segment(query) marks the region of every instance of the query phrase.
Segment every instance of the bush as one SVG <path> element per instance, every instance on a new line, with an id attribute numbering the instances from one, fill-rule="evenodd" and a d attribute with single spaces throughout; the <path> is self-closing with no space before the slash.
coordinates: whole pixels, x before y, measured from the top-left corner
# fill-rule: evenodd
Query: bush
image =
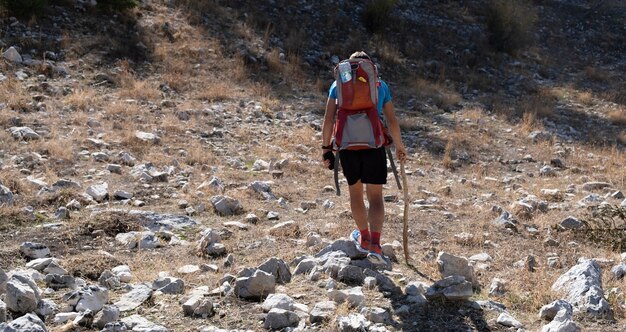
<path id="1" fill-rule="evenodd" d="M 518 50 L 532 44 L 534 35 L 533 32 L 535 24 L 537 20 L 537 15 L 529 3 L 524 0 L 491 0 L 488 7 L 487 18 L 487 27 L 490 33 L 489 42 L 498 50 L 513 54 Z"/>
<path id="2" fill-rule="evenodd" d="M 362 16 L 362 21 L 365 27 L 369 32 L 374 33 L 380 31 L 391 18 L 390 16 L 391 12 L 397 1 L 398 0 L 370 0 L 365 6 Z"/>
<path id="3" fill-rule="evenodd" d="M 122 11 L 134 8 L 138 6 L 138 0 L 97 0 L 97 5 L 101 10 L 110 11 Z"/>
<path id="4" fill-rule="evenodd" d="M 588 217 L 581 220 L 585 226 L 575 231 L 580 235 L 596 245 L 609 248 L 617 252 L 624 252 L 626 249 L 626 208 L 610 205 L 594 208 L 590 208 L 591 213 Z"/>
<path id="5" fill-rule="evenodd" d="M 21 18 L 29 18 L 34 16 L 38 16 L 42 15 L 47 5 L 47 0 L 0 0 L 0 7 L 4 8 L 9 14 Z"/>

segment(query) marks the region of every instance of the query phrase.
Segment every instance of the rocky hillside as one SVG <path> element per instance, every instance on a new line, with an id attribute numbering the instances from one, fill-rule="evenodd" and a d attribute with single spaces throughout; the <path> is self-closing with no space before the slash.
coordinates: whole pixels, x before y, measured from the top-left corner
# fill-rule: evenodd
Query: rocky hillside
<path id="1" fill-rule="evenodd" d="M 51 1 L 40 16 L 23 18 L 0 12 L 0 331 L 506 331 L 621 331 L 626 329 L 624 275 L 626 271 L 625 200 L 626 92 L 626 5 L 621 1 L 536 1 L 514 8 L 525 15 L 514 15 L 488 1 L 295 1 L 143 0 L 136 8 L 121 12 L 101 12 L 88 1 Z M 382 240 L 390 264 L 373 267 L 346 238 L 353 227 L 344 180 L 342 197 L 335 196 L 332 173 L 320 165 L 321 122 L 333 65 L 360 48 L 373 55 L 392 91 L 410 161 L 406 164 L 409 193 L 409 261 L 402 256 L 402 222 L 404 198 L 390 173 L 385 191 L 386 222 Z M 520 27 L 514 39 L 505 39 L 495 20 Z"/>

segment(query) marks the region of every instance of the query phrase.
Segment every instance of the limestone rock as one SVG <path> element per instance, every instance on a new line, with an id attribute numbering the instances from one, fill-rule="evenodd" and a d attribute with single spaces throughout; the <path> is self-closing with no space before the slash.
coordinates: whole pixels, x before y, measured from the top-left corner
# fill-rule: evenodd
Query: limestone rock
<path id="1" fill-rule="evenodd" d="M 239 214 L 243 213 L 243 207 L 239 201 L 230 197 L 226 196 L 213 196 L 210 200 L 214 209 L 219 215 L 226 216 L 230 216 Z"/>
<path id="2" fill-rule="evenodd" d="M 334 301 L 323 301 L 315 304 L 314 308 L 310 311 L 309 318 L 310 323 L 314 324 L 317 323 L 322 323 L 330 319 L 334 313 L 336 309 L 336 305 Z"/>
<path id="3" fill-rule="evenodd" d="M 472 285 L 470 282 L 466 281 L 464 277 L 459 275 L 453 275 L 455 276 L 450 276 L 436 282 L 426 290 L 425 297 L 429 300 L 444 298 L 453 301 L 461 301 L 469 299 L 473 294 Z"/>
<path id="4" fill-rule="evenodd" d="M 25 242 L 20 245 L 20 253 L 27 258 L 32 259 L 44 258 L 50 256 L 50 251 L 48 247 L 43 244 L 30 242 Z"/>
<path id="5" fill-rule="evenodd" d="M 21 275 L 14 275 L 7 281 L 5 288 L 6 290 L 5 299 L 7 308 L 12 311 L 17 313 L 24 314 L 35 311 L 37 309 L 37 305 L 40 299 L 40 293 L 38 288 L 34 282 L 25 276 Z"/>
<path id="6" fill-rule="evenodd" d="M 259 270 L 255 270 L 251 276 L 247 277 L 241 277 L 236 279 L 234 291 L 237 296 L 246 299 L 256 300 L 260 298 L 265 297 L 274 292 L 275 290 L 276 279 L 272 274 Z"/>
<path id="7" fill-rule="evenodd" d="M 361 305 L 365 299 L 361 286 L 348 289 L 344 290 L 338 290 L 334 289 L 327 292 L 329 298 L 337 303 L 347 302 L 353 307 L 357 307 Z"/>
<path id="8" fill-rule="evenodd" d="M 600 265 L 594 260 L 586 260 L 574 266 L 564 274 L 559 277 L 552 286 L 552 291 L 563 291 L 566 295 L 566 299 L 572 306 L 575 310 L 593 317 L 612 317 L 612 312 L 608 302 L 605 298 L 602 286 Z"/>
<path id="9" fill-rule="evenodd" d="M 275 257 L 272 257 L 259 266 L 258 269 L 265 272 L 272 274 L 276 278 L 276 282 L 280 284 L 285 284 L 291 282 L 291 273 L 288 264 L 284 261 Z"/>
<path id="10" fill-rule="evenodd" d="M 87 188 L 86 193 L 90 196 L 97 202 L 102 202 L 107 199 L 109 195 L 108 192 L 108 183 L 104 182 L 101 183 L 92 185 Z"/>
<path id="11" fill-rule="evenodd" d="M 47 332 L 44 322 L 36 315 L 31 313 L 26 314 L 10 322 L 2 331 L 5 332 Z M 0 324 L 0 328 L 2 328 L 2 324 Z"/>
<path id="12" fill-rule="evenodd" d="M 136 314 L 125 318 L 124 317 L 121 321 L 127 326 L 128 330 L 134 331 L 157 332 L 168 332 L 168 329 L 163 326 L 154 323 L 143 317 Z"/>
<path id="13" fill-rule="evenodd" d="M 144 284 L 140 284 L 133 286 L 131 290 L 127 293 L 121 296 L 120 300 L 114 304 L 122 312 L 130 311 L 138 307 L 149 298 L 152 294 L 152 289 Z"/>
<path id="14" fill-rule="evenodd" d="M 278 293 L 274 294 L 270 294 L 265 300 L 262 305 L 264 312 L 268 312 L 272 309 L 276 308 L 291 311 L 293 311 L 294 306 L 295 302 L 292 298 L 285 294 Z"/>
<path id="15" fill-rule="evenodd" d="M 440 272 L 443 278 L 450 276 L 463 276 L 464 278 L 475 286 L 477 286 L 477 281 L 475 277 L 473 268 L 465 257 L 456 256 L 449 254 L 445 252 L 439 252 L 437 259 L 437 264 Z"/>
<path id="16" fill-rule="evenodd" d="M 0 206 L 5 204 L 9 205 L 13 204 L 13 194 L 10 190 L 10 189 L 0 184 Z"/>
<path id="17" fill-rule="evenodd" d="M 3 58 L 7 60 L 13 62 L 20 63 L 24 60 L 23 59 L 19 52 L 14 48 L 16 47 L 10 46 L 3 54 Z"/>
<path id="18" fill-rule="evenodd" d="M 289 327 L 297 327 L 300 320 L 300 317 L 295 313 L 291 311 L 286 310 L 277 308 L 272 308 L 268 313 L 265 319 L 264 328 L 274 331 L 283 329 Z"/>

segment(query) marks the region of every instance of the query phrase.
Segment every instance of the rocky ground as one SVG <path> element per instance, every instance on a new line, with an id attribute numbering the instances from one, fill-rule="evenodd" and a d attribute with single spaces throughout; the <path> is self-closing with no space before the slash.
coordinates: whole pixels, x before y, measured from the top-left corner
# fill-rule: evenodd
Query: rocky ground
<path id="1" fill-rule="evenodd" d="M 51 7 L 44 17 L 31 21 L 2 16 L 0 40 L 0 248 L 0 331 L 224 331 L 247 330 L 324 331 L 521 331 L 620 331 L 625 329 L 624 250 L 626 109 L 624 95 L 624 6 L 618 2 L 539 1 L 538 45 L 516 57 L 484 49 L 484 21 L 474 3 L 401 2 L 392 14 L 403 24 L 388 28 L 389 41 L 369 44 L 391 86 L 410 160 L 406 164 L 409 187 L 409 262 L 402 257 L 402 219 L 404 200 L 390 173 L 385 192 L 386 221 L 383 241 L 390 265 L 373 268 L 346 238 L 353 227 L 346 193 L 336 197 L 331 173 L 320 164 L 320 128 L 332 64 L 363 44 L 350 40 L 347 46 L 332 40 L 344 24 L 350 27 L 352 1 L 342 1 L 336 17 L 324 9 L 329 3 L 233 1 L 227 6 L 219 2 L 145 1 L 129 14 L 100 14 L 82 2 Z M 314 33 L 306 32 L 332 19 L 336 24 Z M 587 43 L 563 43 L 576 38 Z"/>

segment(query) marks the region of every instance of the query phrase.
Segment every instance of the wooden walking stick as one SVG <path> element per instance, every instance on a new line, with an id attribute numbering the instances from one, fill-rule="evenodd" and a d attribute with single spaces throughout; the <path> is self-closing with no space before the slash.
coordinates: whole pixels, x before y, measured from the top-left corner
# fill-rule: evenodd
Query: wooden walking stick
<path id="1" fill-rule="evenodd" d="M 400 166 L 401 174 L 404 199 L 403 224 L 403 246 L 405 259 L 407 264 L 409 264 L 410 256 L 409 258 L 408 239 L 408 220 L 409 204 L 408 185 L 405 170 L 404 160 L 400 160 Z"/>

